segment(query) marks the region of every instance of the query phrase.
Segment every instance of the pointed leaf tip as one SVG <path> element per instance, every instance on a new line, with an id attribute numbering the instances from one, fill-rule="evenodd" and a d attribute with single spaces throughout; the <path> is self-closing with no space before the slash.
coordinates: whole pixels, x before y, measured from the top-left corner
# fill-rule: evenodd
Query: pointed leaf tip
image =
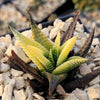
<path id="1" fill-rule="evenodd" d="M 66 58 L 73 47 L 75 43 L 78 36 L 74 36 L 74 37 L 65 42 L 63 46 L 61 48 L 62 50 L 58 58 L 57 62 L 57 66 L 64 62 L 66 59 Z"/>

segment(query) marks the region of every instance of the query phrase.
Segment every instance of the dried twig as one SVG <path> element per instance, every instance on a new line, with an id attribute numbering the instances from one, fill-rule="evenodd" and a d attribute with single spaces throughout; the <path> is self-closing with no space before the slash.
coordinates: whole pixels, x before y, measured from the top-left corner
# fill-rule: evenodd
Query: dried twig
<path id="1" fill-rule="evenodd" d="M 95 27 L 94 26 L 87 40 L 81 49 L 76 55 L 84 57 L 84 55 L 85 57 L 88 52 L 91 46 L 94 35 L 95 31 Z"/>
<path id="2" fill-rule="evenodd" d="M 76 14 L 73 19 L 73 23 L 72 21 L 68 28 L 65 35 L 63 37 L 61 41 L 61 45 L 62 44 L 67 40 L 71 38 L 75 29 L 78 18 L 80 14 L 80 11 L 77 11 Z"/>
<path id="3" fill-rule="evenodd" d="M 71 92 L 72 91 L 76 88 L 84 88 L 86 84 L 87 84 L 100 74 L 100 68 L 96 69 L 98 70 L 94 70 L 94 71 L 87 74 L 81 78 L 75 80 L 65 84 L 64 87 L 64 88 L 67 92 Z"/>

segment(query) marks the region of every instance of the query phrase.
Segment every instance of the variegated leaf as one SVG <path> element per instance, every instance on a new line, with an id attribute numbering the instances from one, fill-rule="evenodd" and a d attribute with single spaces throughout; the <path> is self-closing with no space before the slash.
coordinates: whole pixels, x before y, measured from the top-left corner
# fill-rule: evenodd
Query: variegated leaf
<path id="1" fill-rule="evenodd" d="M 56 62 L 60 53 L 60 32 L 58 32 L 54 45 L 52 49 L 52 52 L 55 63 Z"/>
<path id="2" fill-rule="evenodd" d="M 54 59 L 52 54 L 52 50 L 50 49 L 49 55 L 49 59 L 54 67 L 55 67 L 55 64 Z"/>
<path id="3" fill-rule="evenodd" d="M 78 36 L 74 36 L 74 37 L 70 39 L 65 43 L 63 48 L 61 52 L 57 61 L 57 66 L 63 63 L 66 59 L 66 58 L 73 47 L 75 43 Z"/>
<path id="4" fill-rule="evenodd" d="M 41 62 L 44 67 L 45 67 L 46 71 L 51 72 L 52 72 L 54 68 L 52 64 L 44 55 L 37 51 L 37 48 L 33 46 L 32 48 L 32 46 L 28 46 L 28 47 L 30 50 L 40 62 Z M 31 51 L 31 50 L 32 50 L 33 51 Z"/>
<path id="5" fill-rule="evenodd" d="M 11 27 L 10 28 L 11 30 L 18 41 L 25 52 L 25 49 L 29 49 L 26 47 L 29 45 L 34 46 L 42 50 L 44 54 L 48 55 L 46 54 L 48 54 L 48 50 L 46 49 L 39 43 L 26 37 L 22 34 L 18 32 L 18 31 Z"/>
<path id="6" fill-rule="evenodd" d="M 77 59 L 75 59 L 67 61 L 57 67 L 52 73 L 58 75 L 59 74 L 63 74 L 67 73 L 73 69 L 77 67 L 83 63 L 88 62 L 88 59 L 83 58 L 79 59 L 81 58 Z"/>
<path id="7" fill-rule="evenodd" d="M 32 32 L 32 38 L 36 41 L 38 42 L 48 50 L 50 50 L 50 47 L 51 49 L 53 45 L 51 41 L 42 33 L 41 32 L 37 25 L 35 23 L 33 19 L 32 18 L 31 14 L 28 12 L 30 17 L 31 28 Z"/>

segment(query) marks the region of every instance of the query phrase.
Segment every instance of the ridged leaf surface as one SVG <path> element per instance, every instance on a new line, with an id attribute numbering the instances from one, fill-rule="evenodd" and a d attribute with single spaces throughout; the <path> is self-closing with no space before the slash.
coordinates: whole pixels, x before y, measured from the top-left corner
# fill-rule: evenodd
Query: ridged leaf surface
<path id="1" fill-rule="evenodd" d="M 84 58 L 79 59 L 81 58 L 77 59 L 73 59 L 65 62 L 57 67 L 53 72 L 53 74 L 57 74 L 55 75 L 67 73 L 81 64 L 87 62 L 89 60 Z"/>
<path id="2" fill-rule="evenodd" d="M 31 14 L 29 12 L 30 18 L 31 27 L 32 33 L 32 38 L 36 41 L 38 42 L 47 49 L 50 50 L 51 47 L 52 49 L 53 43 L 42 33 L 41 32 L 37 25 L 35 23 L 33 19 L 32 18 Z"/>
<path id="3" fill-rule="evenodd" d="M 33 46 L 32 48 L 32 46 L 28 46 L 28 47 L 30 50 L 36 57 L 42 64 L 48 72 L 52 72 L 53 70 L 54 69 L 52 64 L 44 55 L 37 51 L 37 48 Z M 33 50 L 32 51 L 32 49 L 33 49 Z"/>
<path id="4" fill-rule="evenodd" d="M 68 40 L 66 44 L 63 48 L 61 52 L 57 61 L 57 66 L 63 63 L 66 59 L 66 58 L 73 47 L 76 41 L 77 37 L 78 36 L 74 36 L 74 37 Z"/>

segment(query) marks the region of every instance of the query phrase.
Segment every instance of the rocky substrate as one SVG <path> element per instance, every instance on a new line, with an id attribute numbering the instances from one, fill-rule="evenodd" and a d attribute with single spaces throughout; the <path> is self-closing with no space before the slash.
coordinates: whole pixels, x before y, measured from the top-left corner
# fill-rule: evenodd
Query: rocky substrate
<path id="1" fill-rule="evenodd" d="M 21 71 L 16 70 L 12 68 L 11 68 L 9 64 L 7 64 L 7 59 L 4 54 L 11 55 L 11 50 L 13 49 L 18 56 L 25 62 L 29 64 L 30 60 L 25 54 L 20 47 L 17 41 L 9 35 L 4 36 L 6 37 L 0 37 L 0 94 L 1 100 L 44 100 L 46 99 L 42 96 L 40 96 L 44 93 L 35 93 L 35 90 L 31 90 L 33 89 L 30 87 L 28 79 L 30 80 L 34 79 L 34 77 L 28 74 Z M 61 94 L 61 91 L 65 92 L 66 95 L 63 98 L 63 100 L 96 100 L 100 99 L 100 75 L 99 75 L 87 85 L 86 85 L 84 89 L 80 89 L 76 88 L 75 90 L 70 93 L 66 93 L 63 88 L 59 85 L 58 86 L 56 90 L 59 93 L 57 94 Z M 88 58 L 93 58 L 94 60 L 93 62 L 87 63 L 82 64 L 79 68 L 79 71 L 75 77 L 81 77 L 94 70 L 98 68 L 100 68 L 100 42 L 98 38 L 94 38 L 92 44 L 92 45 L 87 55 Z M 54 40 L 59 30 L 60 32 L 61 30 L 61 37 L 68 28 L 73 19 L 74 18 L 70 18 L 64 22 L 58 19 L 56 19 L 52 26 L 48 26 L 48 27 L 42 29 L 42 25 L 40 23 L 38 26 L 41 30 L 49 39 Z M 79 35 L 79 36 L 73 49 L 74 49 L 75 53 L 77 53 L 83 45 L 89 35 L 85 32 L 84 31 L 83 25 L 78 22 L 77 21 L 76 29 L 75 27 L 74 35 Z M 23 34 L 28 37 L 31 38 L 31 30 L 29 30 L 22 33 Z M 33 67 L 37 67 L 32 63 L 30 63 Z M 55 99 L 59 100 L 58 98 Z"/>

